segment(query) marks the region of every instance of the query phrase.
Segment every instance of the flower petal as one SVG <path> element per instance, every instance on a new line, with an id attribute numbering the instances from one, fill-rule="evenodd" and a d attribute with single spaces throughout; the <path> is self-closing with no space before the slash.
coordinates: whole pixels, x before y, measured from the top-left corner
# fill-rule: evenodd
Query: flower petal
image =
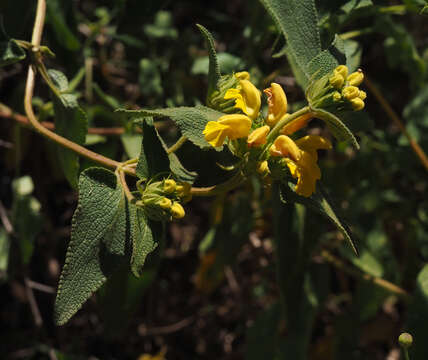
<path id="1" fill-rule="evenodd" d="M 207 142 L 214 147 L 217 147 L 222 145 L 223 144 L 226 137 L 227 136 L 226 131 L 228 127 L 215 121 L 209 121 L 206 125 L 205 129 L 204 129 L 203 133 Z"/>
<path id="2" fill-rule="evenodd" d="M 293 140 L 289 137 L 285 135 L 280 135 L 275 139 L 274 143 L 271 148 L 271 155 L 275 156 L 279 156 L 288 157 L 297 162 L 301 156 L 301 151 Z"/>
<path id="3" fill-rule="evenodd" d="M 268 106 L 268 115 L 266 119 L 267 124 L 272 127 L 286 114 L 287 110 L 287 100 L 286 95 L 284 91 L 280 85 L 276 83 L 271 83 L 271 87 L 264 90 L 264 92 L 267 96 Z"/>
<path id="4" fill-rule="evenodd" d="M 265 125 L 265 126 L 260 127 L 251 132 L 251 133 L 248 137 L 247 141 L 248 147 L 259 146 L 260 146 L 266 143 L 266 137 L 270 130 L 269 126 Z"/>
<path id="5" fill-rule="evenodd" d="M 231 140 L 235 140 L 235 139 L 247 137 L 250 131 L 252 122 L 248 116 L 241 114 L 228 114 L 220 117 L 217 122 L 221 125 L 226 127 L 225 132 L 226 136 Z"/>
<path id="6" fill-rule="evenodd" d="M 283 127 L 280 132 L 285 135 L 290 135 L 306 126 L 311 118 L 312 118 L 312 114 L 311 113 L 307 113 L 307 114 L 302 115 L 297 118 Z M 284 115 L 287 116 L 288 114 Z"/>

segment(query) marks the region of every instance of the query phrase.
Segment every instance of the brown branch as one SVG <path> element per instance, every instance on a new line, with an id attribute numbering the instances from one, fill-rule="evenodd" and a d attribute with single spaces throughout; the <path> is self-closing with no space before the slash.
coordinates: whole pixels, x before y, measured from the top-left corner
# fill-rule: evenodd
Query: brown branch
<path id="1" fill-rule="evenodd" d="M 330 252 L 326 250 L 322 250 L 320 255 L 324 259 L 333 265 L 337 268 L 351 276 L 358 278 L 365 281 L 370 282 L 378 286 L 407 300 L 411 298 L 408 292 L 400 287 L 390 282 L 379 277 L 376 277 L 360 271 L 356 269 L 349 266 L 344 261 L 330 253 Z"/>
<path id="2" fill-rule="evenodd" d="M 365 83 L 370 91 L 372 93 L 383 109 L 393 122 L 398 126 L 400 130 L 408 140 L 413 150 L 418 157 L 425 169 L 428 170 L 428 158 L 424 151 L 419 145 L 415 139 L 409 134 L 400 118 L 379 90 L 372 81 L 368 79 L 365 74 Z"/>

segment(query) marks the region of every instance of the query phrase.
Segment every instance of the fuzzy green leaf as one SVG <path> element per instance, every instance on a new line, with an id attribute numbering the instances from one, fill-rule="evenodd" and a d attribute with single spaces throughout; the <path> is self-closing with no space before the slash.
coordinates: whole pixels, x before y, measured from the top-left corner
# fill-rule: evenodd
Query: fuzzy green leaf
<path id="1" fill-rule="evenodd" d="M 328 49 L 322 51 L 318 23 L 318 17 L 314 0 L 260 0 L 272 17 L 285 38 L 287 43 L 286 54 L 294 72 L 298 78 L 299 83 L 304 90 L 310 82 L 319 78 L 323 75 L 331 71 L 339 62 L 344 63 L 343 51 L 339 51 L 340 46 L 337 46 L 338 40 L 336 39 Z"/>
<path id="2" fill-rule="evenodd" d="M 126 238 L 123 234 L 129 233 L 130 229 L 123 214 L 125 210 L 122 189 L 117 184 L 116 176 L 113 172 L 100 168 L 89 168 L 80 175 L 79 182 L 79 196 L 78 205 L 72 220 L 71 238 L 68 248 L 65 262 L 59 282 L 54 311 L 55 322 L 59 325 L 66 323 L 80 308 L 85 301 L 106 281 L 107 277 L 122 260 L 123 256 L 113 255 L 125 253 L 126 243 Z"/>
<path id="3" fill-rule="evenodd" d="M 130 205 L 131 228 L 132 244 L 131 270 L 136 277 L 140 277 L 143 273 L 143 269 L 147 256 L 157 248 L 163 234 L 162 223 L 149 220 L 146 216 L 143 209 L 138 208 L 134 205 Z"/>
<path id="4" fill-rule="evenodd" d="M 88 125 L 86 115 L 77 102 L 77 97 L 72 94 L 62 94 L 58 97 L 54 94 L 52 94 L 55 114 L 55 128 L 57 133 L 78 144 L 83 145 L 85 142 Z M 77 181 L 79 170 L 79 158 L 75 153 L 62 147 L 58 147 L 58 155 L 61 166 L 67 179 L 75 189 L 77 186 Z M 64 74 L 55 70 L 49 70 L 49 74 L 53 81 L 60 91 L 64 91 L 68 89 L 68 82 Z"/>
<path id="5" fill-rule="evenodd" d="M 154 117 L 168 117 L 174 121 L 181 131 L 183 135 L 187 137 L 190 141 L 199 147 L 205 149 L 212 149 L 212 146 L 204 139 L 203 131 L 208 121 L 215 121 L 224 114 L 204 106 L 198 106 L 196 107 L 183 107 L 147 110 L 144 109 L 140 110 L 128 110 L 120 109 L 116 111 L 126 113 L 136 118 L 147 117 L 153 116 Z"/>
<path id="6" fill-rule="evenodd" d="M 153 122 L 151 118 L 137 119 L 136 121 L 142 130 L 143 136 L 140 154 L 136 170 L 137 176 L 142 179 L 148 179 L 161 173 L 169 174 L 169 161 L 168 156 L 160 140 L 156 130 L 153 125 Z"/>
<path id="7" fill-rule="evenodd" d="M 358 143 L 356 139 L 351 131 L 338 117 L 330 112 L 320 109 L 312 109 L 312 113 L 314 114 L 314 117 L 318 118 L 324 121 L 328 127 L 331 132 L 338 141 L 349 141 L 356 149 L 360 148 Z"/>
<path id="8" fill-rule="evenodd" d="M 192 183 L 196 177 L 197 174 L 189 171 L 184 168 L 177 156 L 173 153 L 167 155 L 166 146 L 154 126 L 151 118 L 145 118 L 136 121 L 142 129 L 143 135 L 141 149 L 136 171 L 138 178 L 147 179 L 162 173 L 167 177 L 170 171 L 176 180 Z"/>
<path id="9" fill-rule="evenodd" d="M 215 48 L 214 40 L 211 34 L 203 25 L 197 24 L 197 26 L 201 33 L 204 37 L 206 41 L 206 44 L 209 55 L 209 60 L 208 83 L 208 88 L 207 97 L 209 97 L 216 88 L 221 75 L 220 73 L 220 69 Z"/>
<path id="10" fill-rule="evenodd" d="M 360 255 L 355 242 L 352 236 L 349 228 L 342 218 L 338 214 L 337 208 L 334 205 L 323 188 L 320 182 L 317 182 L 316 191 L 311 197 L 305 197 L 297 195 L 290 187 L 288 183 L 281 186 L 281 200 L 285 203 L 299 203 L 319 213 L 328 219 L 340 230 L 347 241 L 348 241 L 356 255 Z"/>

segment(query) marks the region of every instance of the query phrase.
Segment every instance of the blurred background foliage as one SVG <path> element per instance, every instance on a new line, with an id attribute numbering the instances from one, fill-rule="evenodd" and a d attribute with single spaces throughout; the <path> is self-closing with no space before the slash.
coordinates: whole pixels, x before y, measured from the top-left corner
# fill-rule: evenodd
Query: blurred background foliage
<path id="1" fill-rule="evenodd" d="M 78 197 L 59 170 L 55 146 L 12 119 L 7 107 L 23 115 L 23 94 L 28 60 L 0 68 L 0 154 L 1 164 L 0 291 L 1 353 L 12 359 L 138 359 L 151 359 L 164 359 L 286 359 L 397 359 L 401 356 L 396 339 L 404 329 L 416 337 L 410 359 L 427 359 L 428 347 L 424 340 L 428 331 L 428 224 L 427 171 L 404 132 L 428 151 L 428 26 L 425 0 L 381 1 L 361 0 L 317 2 L 323 45 L 328 46 L 336 33 L 343 38 L 349 63 L 355 68 L 361 67 L 369 80 L 366 112 L 346 119 L 362 146 L 358 153 L 342 142 L 322 157 L 323 183 L 347 220 L 359 244 L 361 255 L 357 259 L 339 233 L 319 216 L 296 205 L 292 220 L 277 219 L 270 200 L 271 188 L 263 188 L 255 178 L 246 184 L 244 189 L 215 199 L 194 199 L 187 208 L 186 219 L 170 225 L 162 259 L 151 260 L 142 279 L 136 279 L 124 268 L 65 327 L 54 327 L 51 314 L 55 291 L 70 232 L 70 221 Z M 192 106 L 205 102 L 208 57 L 202 37 L 194 24 L 200 23 L 213 33 L 223 73 L 248 70 L 259 89 L 275 81 L 285 88 L 291 108 L 301 106 L 304 97 L 281 50 L 282 42 L 272 20 L 257 0 L 233 0 L 212 2 L 151 0 L 71 1 L 47 0 L 47 16 L 43 41 L 57 56 L 45 59 L 48 68 L 62 71 L 76 90 L 92 131 L 86 136 L 86 146 L 104 155 L 121 160 L 138 155 L 142 137 L 127 119 L 112 111 L 117 108 Z M 290 257 L 288 269 L 302 285 L 305 296 L 289 292 L 294 302 L 295 323 L 281 324 L 278 286 L 276 280 L 273 227 L 280 229 L 282 242 L 276 244 L 278 254 Z M 33 0 L 1 1 L 0 6 L 5 29 L 10 38 L 30 40 L 35 8 Z M 198 186 L 211 185 L 213 179 L 228 175 L 224 170 L 212 166 L 213 153 L 207 152 L 195 158 L 193 145 L 187 144 L 177 152 L 187 168 L 199 172 Z M 53 110 L 47 87 L 38 80 L 34 105 L 41 120 L 52 121 Z M 156 123 L 161 134 L 169 145 L 180 136 L 170 121 L 164 120 Z M 401 119 L 403 127 L 387 113 L 372 90 L 373 85 Z M 285 242 L 291 232 L 311 246 Z M 327 132 L 314 124 L 308 129 L 312 133 Z M 293 262 L 293 251 L 299 252 L 302 262 Z M 95 164 L 81 158 L 81 169 Z"/>

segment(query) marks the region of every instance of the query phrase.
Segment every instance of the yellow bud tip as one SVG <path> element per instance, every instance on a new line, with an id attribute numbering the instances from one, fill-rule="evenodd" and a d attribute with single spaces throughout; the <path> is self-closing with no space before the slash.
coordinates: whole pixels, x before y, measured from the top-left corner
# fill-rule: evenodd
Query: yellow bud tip
<path id="1" fill-rule="evenodd" d="M 345 79 L 342 75 L 338 73 L 334 73 L 329 79 L 330 84 L 335 88 L 337 89 L 341 89 L 344 83 Z"/>
<path id="2" fill-rule="evenodd" d="M 411 334 L 407 333 L 403 333 L 399 336 L 398 340 L 401 347 L 402 346 L 404 348 L 408 348 L 412 345 L 413 341 L 413 338 Z"/>
<path id="3" fill-rule="evenodd" d="M 172 216 L 176 219 L 180 219 L 184 217 L 185 216 L 185 212 L 183 208 L 178 202 L 174 202 L 170 208 Z"/>
<path id="4" fill-rule="evenodd" d="M 357 71 L 351 74 L 347 77 L 347 82 L 348 80 L 349 85 L 354 86 L 358 86 L 362 83 L 364 79 L 364 75 L 361 69 L 358 69 Z"/>
<path id="5" fill-rule="evenodd" d="M 266 142 L 267 135 L 270 131 L 270 127 L 266 125 L 252 131 L 248 137 L 247 141 L 248 147 L 257 147 L 265 144 Z"/>
<path id="6" fill-rule="evenodd" d="M 347 86 L 342 90 L 342 94 L 345 99 L 350 100 L 358 97 L 360 92 L 357 86 Z"/>
<path id="7" fill-rule="evenodd" d="M 343 65 L 340 65 L 335 68 L 334 73 L 340 74 L 344 79 L 346 79 L 348 75 L 348 70 L 347 66 Z"/>
<path id="8" fill-rule="evenodd" d="M 170 209 L 172 204 L 172 202 L 169 198 L 163 197 L 162 199 L 158 201 L 158 204 L 161 208 L 166 209 Z"/>
<path id="9" fill-rule="evenodd" d="M 163 188 L 164 192 L 170 194 L 174 192 L 176 188 L 176 182 L 172 179 L 167 179 L 163 181 L 165 182 L 164 183 Z"/>
<path id="10" fill-rule="evenodd" d="M 337 102 L 341 101 L 342 97 L 343 96 L 339 93 L 341 92 L 335 91 L 333 94 L 333 101 Z"/>
<path id="11" fill-rule="evenodd" d="M 367 96 L 366 92 L 362 90 L 360 90 L 359 93 L 359 97 L 361 100 L 365 100 Z"/>
<path id="12" fill-rule="evenodd" d="M 364 101 L 361 98 L 357 97 L 358 98 L 351 99 L 350 102 L 353 110 L 355 111 L 359 111 L 363 109 L 365 105 Z"/>
<path id="13" fill-rule="evenodd" d="M 241 71 L 243 72 L 239 72 L 235 73 L 235 77 L 240 80 L 250 80 L 250 74 L 246 71 Z"/>
<path id="14" fill-rule="evenodd" d="M 264 175 L 270 172 L 269 171 L 268 163 L 265 159 L 265 161 L 263 161 L 258 164 L 257 171 L 259 174 Z"/>
<path id="15" fill-rule="evenodd" d="M 268 107 L 268 115 L 266 119 L 266 123 L 271 127 L 273 127 L 286 113 L 288 104 L 286 95 L 283 89 L 279 84 L 275 83 L 271 83 L 271 87 L 263 90 L 267 97 Z"/>

